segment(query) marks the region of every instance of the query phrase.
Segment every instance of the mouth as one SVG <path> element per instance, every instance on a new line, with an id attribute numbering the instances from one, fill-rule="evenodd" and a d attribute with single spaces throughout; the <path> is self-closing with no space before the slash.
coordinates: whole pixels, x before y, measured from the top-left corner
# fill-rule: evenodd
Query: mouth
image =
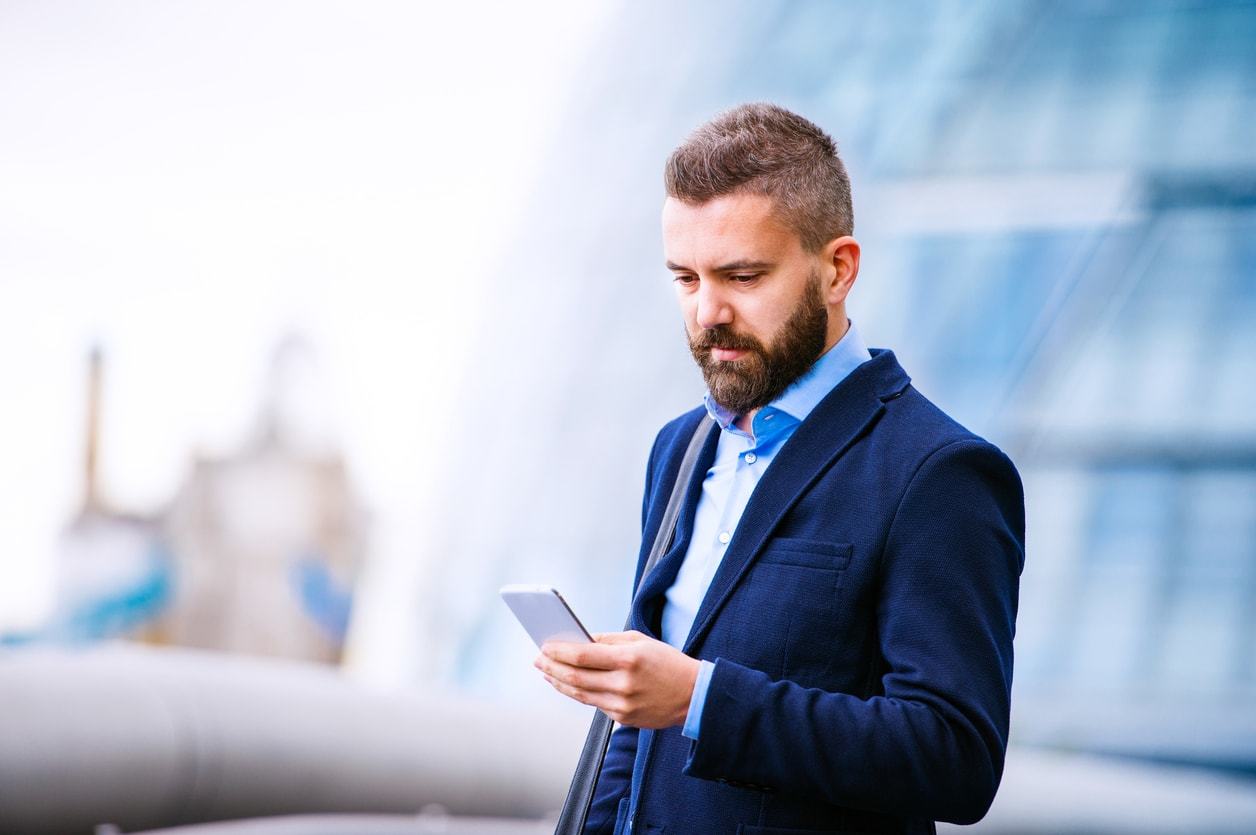
<path id="1" fill-rule="evenodd" d="M 734 361 L 745 355 L 747 351 L 743 349 L 733 349 L 727 348 L 713 347 L 709 350 L 711 358 L 717 361 Z"/>

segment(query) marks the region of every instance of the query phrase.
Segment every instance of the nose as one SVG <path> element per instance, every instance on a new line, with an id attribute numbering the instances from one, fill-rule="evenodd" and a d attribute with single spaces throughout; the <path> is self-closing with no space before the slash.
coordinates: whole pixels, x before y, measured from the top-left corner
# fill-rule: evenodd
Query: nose
<path id="1" fill-rule="evenodd" d="M 722 324 L 731 324 L 733 319 L 732 310 L 717 280 L 700 280 L 696 296 L 695 323 L 703 330 L 709 329 Z"/>

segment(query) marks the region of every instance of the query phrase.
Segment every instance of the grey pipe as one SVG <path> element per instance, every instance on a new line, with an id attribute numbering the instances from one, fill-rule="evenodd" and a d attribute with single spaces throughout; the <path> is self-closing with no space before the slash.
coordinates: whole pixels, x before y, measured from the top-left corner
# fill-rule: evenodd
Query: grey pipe
<path id="1" fill-rule="evenodd" d="M 80 651 L 8 650 L 0 653 L 0 832 L 30 835 L 84 835 L 103 823 L 115 824 L 122 832 L 199 822 L 268 815 L 337 812 L 415 813 L 436 807 L 449 814 L 540 819 L 557 813 L 589 718 L 582 712 L 539 714 L 450 697 L 376 693 L 350 682 L 333 670 L 292 662 L 250 659 L 197 651 L 114 646 Z"/>

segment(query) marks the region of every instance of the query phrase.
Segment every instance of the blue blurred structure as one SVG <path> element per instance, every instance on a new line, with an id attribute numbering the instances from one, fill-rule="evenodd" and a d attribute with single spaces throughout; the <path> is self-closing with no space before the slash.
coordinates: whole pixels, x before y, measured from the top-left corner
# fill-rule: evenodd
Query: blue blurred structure
<path id="1" fill-rule="evenodd" d="M 467 439 L 505 469 L 462 474 L 457 496 L 474 495 L 500 525 L 449 530 L 440 554 L 475 553 L 497 560 L 495 571 L 445 565 L 438 588 L 463 589 L 543 577 L 559 583 L 596 628 L 612 628 L 626 606 L 639 484 L 620 475 L 641 472 L 654 429 L 697 401 L 701 385 L 689 366 L 657 253 L 662 159 L 687 131 L 724 106 L 765 98 L 798 110 L 835 134 L 852 174 L 864 265 L 851 308 L 870 344 L 894 348 L 922 392 L 1009 451 L 1025 475 L 1030 513 L 1014 704 L 1014 742 L 1256 773 L 1256 329 L 1256 3 L 1152 2 L 759 3 L 630 4 L 600 52 L 542 184 L 518 251 L 527 280 L 509 284 L 484 331 L 485 367 L 507 355 L 514 375 L 492 374 L 470 398 Z M 515 625 L 491 602 L 460 611 L 433 606 L 464 626 L 441 668 L 464 685 L 490 690 L 503 686 L 499 646 Z M 494 433 L 488 403 L 517 405 L 530 433 Z"/>

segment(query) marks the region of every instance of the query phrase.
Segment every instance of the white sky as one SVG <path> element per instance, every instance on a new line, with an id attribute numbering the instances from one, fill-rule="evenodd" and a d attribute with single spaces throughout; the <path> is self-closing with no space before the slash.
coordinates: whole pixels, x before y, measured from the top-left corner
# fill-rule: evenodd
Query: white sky
<path id="1" fill-rule="evenodd" d="M 492 284 L 542 154 L 584 60 L 614 10 L 609 3 L 225 2 L 7 2 L 0 5 L 0 520 L 0 629 L 30 623 L 47 607 L 56 535 L 78 504 L 87 349 L 98 339 L 107 353 L 102 474 L 109 498 L 125 509 L 151 511 L 172 496 L 193 450 L 226 451 L 239 443 L 254 415 L 270 348 L 294 327 L 312 338 L 327 371 L 337 432 L 373 512 L 382 551 L 412 535 L 431 472 L 441 469 L 441 433 L 450 420 L 425 394 L 457 384 L 462 345 Z"/>

